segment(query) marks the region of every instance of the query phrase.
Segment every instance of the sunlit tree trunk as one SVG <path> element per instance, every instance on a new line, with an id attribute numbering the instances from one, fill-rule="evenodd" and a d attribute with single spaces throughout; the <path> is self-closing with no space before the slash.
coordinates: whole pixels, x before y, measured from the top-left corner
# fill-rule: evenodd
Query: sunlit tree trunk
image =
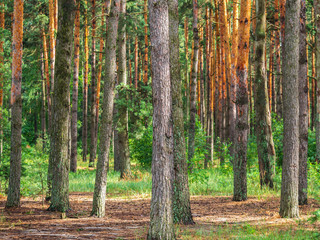
<path id="1" fill-rule="evenodd" d="M 275 60 L 276 64 L 275 71 L 275 95 L 276 95 L 274 99 L 275 101 L 275 113 L 277 113 L 279 112 L 278 108 L 279 108 L 278 104 L 280 95 L 280 87 L 281 89 L 280 83 L 281 75 L 280 77 L 281 69 L 281 64 L 280 51 L 281 53 L 280 44 L 280 30 L 279 11 L 279 0 L 275 0 L 275 11 L 274 16 L 276 29 L 275 32 L 275 49 L 276 47 L 275 56 Z"/>
<path id="2" fill-rule="evenodd" d="M 143 80 L 144 84 L 147 84 L 148 80 L 148 7 L 147 0 L 144 0 L 144 30 L 145 34 L 144 39 L 145 43 L 144 58 L 144 69 Z"/>
<path id="3" fill-rule="evenodd" d="M 70 120 L 69 112 L 70 98 L 69 99 L 70 78 L 72 70 L 71 65 L 74 21 L 75 5 L 73 0 L 59 0 L 59 22 L 57 36 L 57 56 L 55 70 L 55 80 L 52 110 L 52 124 L 50 152 L 50 158 L 53 165 L 52 180 L 51 203 L 49 210 L 56 211 L 65 212 L 69 210 L 69 173 L 70 161 L 68 148 L 69 136 L 69 131 L 68 131 Z"/>
<path id="4" fill-rule="evenodd" d="M 172 208 L 172 203 L 173 163 L 173 141 L 172 109 L 170 70 L 169 25 L 168 0 L 149 0 L 150 33 L 152 66 L 152 77 L 153 99 L 154 106 L 153 111 L 153 143 L 152 166 L 152 196 L 151 201 L 150 224 L 147 239 L 151 240 L 170 239 L 175 239 Z"/>
<path id="5" fill-rule="evenodd" d="M 85 7 L 84 16 L 84 46 L 85 58 L 84 69 L 83 90 L 83 112 L 82 133 L 82 160 L 85 162 L 87 159 L 87 134 L 88 124 L 87 120 L 88 106 L 88 74 L 89 70 L 88 61 L 89 57 L 88 36 L 88 27 L 87 0 L 85 0 L 84 3 L 84 9 Z"/>
<path id="6" fill-rule="evenodd" d="M 248 71 L 250 27 L 250 16 L 251 0 L 241 0 L 240 18 L 239 27 L 239 38 L 238 49 L 239 53 L 237 63 L 237 77 L 238 79 L 236 95 L 236 134 L 235 138 L 236 154 L 233 163 L 234 167 L 234 193 L 233 200 L 238 201 L 243 201 L 247 199 L 247 142 L 249 126 L 248 125 Z"/>
<path id="7" fill-rule="evenodd" d="M 173 209 L 174 223 L 193 224 L 193 222 L 190 205 L 190 198 L 188 180 L 188 176 L 184 130 L 183 107 L 181 85 L 182 85 L 179 58 L 179 23 L 178 0 L 169 0 L 169 30 L 170 64 L 171 93 L 172 101 L 173 138 L 174 138 L 173 148 L 174 170 L 173 193 Z"/>
<path id="8" fill-rule="evenodd" d="M 11 107 L 11 144 L 10 167 L 9 181 L 8 190 L 8 194 L 6 203 L 6 207 L 18 207 L 20 204 L 20 189 L 21 167 L 21 141 L 22 119 L 22 97 L 21 93 L 22 71 L 23 38 L 23 15 L 24 5 L 23 7 L 24 0 L 14 0 L 13 26 L 12 51 L 12 74 L 11 95 L 11 99 L 10 103 Z"/>
<path id="9" fill-rule="evenodd" d="M 299 93 L 298 89 L 299 85 L 299 32 L 300 0 L 287 0 L 286 4 L 285 27 L 285 36 L 283 58 L 283 106 L 284 130 L 282 176 L 280 211 L 280 216 L 292 218 L 299 217 L 298 197 L 299 155 Z"/>
<path id="10" fill-rule="evenodd" d="M 41 110 L 40 114 L 41 118 L 41 133 L 42 145 L 43 151 L 45 148 L 45 144 L 46 126 L 46 86 L 45 67 L 44 54 L 42 51 L 40 55 L 41 57 L 41 76 L 42 90 L 41 95 L 42 99 L 41 104 Z M 42 45 L 42 49 L 43 51 L 43 47 Z"/>
<path id="11" fill-rule="evenodd" d="M 51 126 L 51 107 L 52 103 L 51 100 L 53 95 L 54 83 L 54 78 L 55 58 L 55 53 L 56 51 L 55 46 L 56 42 L 55 37 L 55 29 L 56 31 L 55 24 L 55 4 L 54 0 L 49 0 L 49 28 L 50 48 L 50 71 L 51 75 L 50 90 L 50 97 L 47 99 L 50 99 L 48 107 L 48 128 L 50 132 Z"/>
<path id="12" fill-rule="evenodd" d="M 188 17 L 185 17 L 184 26 L 185 47 L 185 62 L 186 60 L 185 69 L 185 95 L 186 99 L 185 112 L 186 112 L 185 116 L 188 123 L 189 115 L 190 97 L 190 93 L 189 88 L 190 84 L 189 79 L 189 71 L 188 67 L 189 63 L 189 54 L 188 43 L 189 39 L 188 32 Z"/>
<path id="13" fill-rule="evenodd" d="M 119 158 L 121 178 L 129 177 L 131 174 L 130 159 L 129 150 L 128 127 L 128 109 L 125 103 L 118 106 L 118 119 L 117 124 L 118 132 L 118 141 L 114 144 L 118 144 L 119 154 L 118 158 Z M 118 82 L 123 90 L 119 92 L 119 98 L 123 100 L 127 98 L 127 94 L 125 90 L 124 90 L 127 84 L 126 50 L 126 16 L 125 18 L 126 10 L 126 0 L 121 0 L 120 14 L 119 18 L 118 49 Z"/>
<path id="14" fill-rule="evenodd" d="M 234 156 L 235 129 L 236 117 L 236 87 L 237 79 L 236 70 L 238 54 L 238 41 L 239 35 L 238 37 L 239 19 L 239 9 L 238 2 L 234 0 L 233 5 L 233 25 L 232 40 L 231 61 L 231 68 L 230 89 L 230 96 L 229 117 L 230 135 L 229 135 L 231 143 L 232 143 L 231 148 L 231 156 Z"/>
<path id="15" fill-rule="evenodd" d="M 78 93 L 79 71 L 79 61 L 80 39 L 80 0 L 78 0 L 77 5 L 75 16 L 75 20 L 74 41 L 74 58 L 73 81 L 72 99 L 71 122 L 71 152 L 70 167 L 70 171 L 75 172 L 77 171 L 77 123 L 78 119 L 77 115 L 78 109 Z"/>
<path id="16" fill-rule="evenodd" d="M 254 101 L 256 117 L 256 122 L 255 129 L 257 141 L 258 156 L 260 177 L 260 183 L 261 187 L 265 185 L 271 188 L 274 186 L 273 179 L 275 172 L 275 152 L 272 134 L 271 123 L 270 105 L 268 99 L 267 75 L 265 68 L 266 34 L 266 2 L 263 0 L 256 0 L 256 14 L 255 45 L 255 92 Z"/>
<path id="17" fill-rule="evenodd" d="M 308 66 L 306 50 L 307 45 L 306 40 L 307 35 L 306 30 L 306 0 L 301 0 L 300 19 L 299 49 L 299 144 L 299 204 L 303 205 L 307 204 L 307 194 L 308 184 L 307 179 L 308 157 L 308 125 L 309 121 L 308 102 L 308 94 L 309 94 L 307 73 L 308 71 Z"/>
<path id="18" fill-rule="evenodd" d="M 114 100 L 114 91 L 116 75 L 116 50 L 118 30 L 118 26 L 120 7 L 120 0 L 114 0 L 111 4 L 111 10 L 110 15 L 107 20 L 108 24 L 106 43 L 106 57 L 105 68 L 104 91 L 101 120 L 99 142 L 99 151 L 96 174 L 93 201 L 93 205 L 91 214 L 98 217 L 105 217 L 106 184 L 107 180 L 107 170 L 109 159 L 109 155 L 110 143 L 112 135 L 112 124 Z"/>
<path id="19" fill-rule="evenodd" d="M 134 77 L 135 89 L 139 88 L 138 87 L 138 74 L 139 76 L 138 71 L 138 36 L 135 37 L 135 42 L 134 57 L 134 65 L 135 79 Z"/>

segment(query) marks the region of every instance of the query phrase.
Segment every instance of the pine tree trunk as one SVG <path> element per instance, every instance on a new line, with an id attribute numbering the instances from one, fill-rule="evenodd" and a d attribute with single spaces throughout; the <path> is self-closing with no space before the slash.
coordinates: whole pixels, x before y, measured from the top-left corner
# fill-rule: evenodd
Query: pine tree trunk
<path id="1" fill-rule="evenodd" d="M 274 186 L 273 179 L 275 172 L 275 152 L 272 134 L 270 107 L 268 99 L 267 76 L 264 66 L 265 66 L 266 36 L 266 2 L 263 0 L 258 0 L 256 3 L 256 14 L 255 47 L 255 81 L 254 102 L 256 117 L 256 124 L 255 128 L 257 141 L 258 156 L 260 177 L 260 183 L 261 187 L 265 185 L 271 188 Z"/>
<path id="2" fill-rule="evenodd" d="M 147 0 L 144 0 L 144 30 L 145 34 L 144 39 L 145 43 L 144 60 L 144 70 L 143 81 L 145 85 L 147 84 L 148 80 L 148 5 Z"/>
<path id="3" fill-rule="evenodd" d="M 0 163 L 2 159 L 3 147 L 3 104 L 3 85 L 4 81 L 3 74 L 4 73 L 0 72 Z M 1 3 L 0 6 L 0 27 L 2 31 L 5 29 L 5 16 L 4 3 Z M 4 62 L 3 59 L 3 36 L 1 36 L 0 43 L 0 67 L 2 70 Z"/>
<path id="4" fill-rule="evenodd" d="M 97 145 L 96 124 L 96 94 L 97 90 L 96 77 L 96 52 L 95 54 L 96 46 L 96 21 L 95 6 L 96 8 L 95 0 L 91 0 L 92 14 L 92 50 L 91 55 L 92 53 L 91 74 L 91 115 L 90 134 L 91 138 L 90 145 L 90 152 L 89 167 L 94 167 L 94 163 L 96 158 Z"/>
<path id="5" fill-rule="evenodd" d="M 45 70 L 44 55 L 42 51 L 41 53 L 41 68 L 42 90 L 41 97 L 42 95 L 41 110 L 40 114 L 41 118 L 41 133 L 42 145 L 43 151 L 45 148 L 45 144 L 46 126 L 46 87 Z M 0 160 L 1 162 L 1 157 Z"/>
<path id="6" fill-rule="evenodd" d="M 114 100 L 114 91 L 116 75 L 116 50 L 118 30 L 118 25 L 120 6 L 120 0 L 114 0 L 111 4 L 111 10 L 110 15 L 108 18 L 108 26 L 106 44 L 105 49 L 106 47 L 105 77 L 104 82 L 104 97 L 102 107 L 99 142 L 99 151 L 96 174 L 93 202 L 92 215 L 99 217 L 105 217 L 105 204 L 106 192 L 107 174 L 109 158 L 110 141 L 112 136 L 112 123 Z"/>
<path id="7" fill-rule="evenodd" d="M 71 152 L 70 167 L 70 171 L 75 172 L 77 171 L 77 125 L 78 117 L 77 119 L 78 105 L 78 92 L 79 70 L 79 60 L 80 38 L 80 1 L 77 2 L 77 7 L 75 17 L 75 21 L 74 44 L 74 58 L 73 81 L 72 99 L 71 126 Z"/>
<path id="8" fill-rule="evenodd" d="M 308 156 L 308 124 L 309 120 L 308 103 L 308 94 L 309 94 L 307 73 L 308 69 L 308 65 L 306 51 L 307 44 L 306 43 L 306 0 L 301 0 L 300 19 L 300 24 L 299 57 L 299 139 L 300 143 L 299 148 L 299 204 L 303 205 L 307 204 L 307 193 L 308 185 L 307 178 Z"/>
<path id="9" fill-rule="evenodd" d="M 8 190 L 8 194 L 7 198 L 6 207 L 16 207 L 20 206 L 20 189 L 21 167 L 21 141 L 22 119 L 22 98 L 21 93 L 22 71 L 23 38 L 23 0 L 14 0 L 13 27 L 12 50 L 12 75 L 11 98 L 11 145 L 10 166 L 10 170 Z"/>
<path id="10" fill-rule="evenodd" d="M 134 65 L 135 79 L 134 77 L 135 89 L 139 88 L 138 87 L 138 38 L 136 35 L 135 39 L 135 43 L 134 56 Z"/>
<path id="11" fill-rule="evenodd" d="M 53 165 L 52 190 L 51 193 L 51 204 L 48 210 L 66 212 L 69 208 L 69 174 L 70 160 L 68 152 L 69 131 L 68 130 L 70 121 L 69 110 L 70 101 L 69 94 L 70 78 L 72 70 L 71 66 L 73 34 L 74 22 L 75 5 L 73 0 L 59 0 L 59 22 L 57 36 L 57 59 L 55 69 L 55 80 L 52 111 L 52 126 L 50 159 Z"/>
<path id="12" fill-rule="evenodd" d="M 233 201 L 242 201 L 247 200 L 247 142 L 249 126 L 248 123 L 248 64 L 249 56 L 250 20 L 250 14 L 251 0 L 241 0 L 240 18 L 239 27 L 239 39 L 238 48 L 239 54 L 237 62 L 237 75 L 238 81 L 236 93 L 236 105 L 237 109 L 236 114 L 236 134 L 235 139 L 236 153 L 233 164 L 234 172 L 234 192 Z"/>
<path id="13" fill-rule="evenodd" d="M 300 0 L 287 0 L 286 5 L 285 28 L 285 36 L 283 58 L 283 107 L 284 129 L 282 177 L 281 195 L 280 212 L 280 216 L 292 218 L 299 217 L 298 197 L 299 155 L 299 93 L 298 89 L 299 85 L 299 37 L 299 32 Z"/>
<path id="14" fill-rule="evenodd" d="M 171 94 L 172 100 L 172 108 L 173 130 L 174 145 L 173 149 L 174 169 L 173 194 L 173 209 L 174 223 L 193 224 L 193 222 L 190 205 L 190 198 L 188 180 L 188 176 L 184 130 L 183 107 L 181 85 L 182 84 L 180 71 L 179 54 L 179 23 L 178 0 L 168 0 L 169 11 L 169 15 L 170 61 Z"/>
<path id="15" fill-rule="evenodd" d="M 199 46 L 198 23 L 198 4 L 197 0 L 193 0 L 193 40 L 194 44 L 193 57 L 193 62 L 191 79 L 190 88 L 190 110 L 189 131 L 188 154 L 188 159 L 191 169 L 192 167 L 192 163 L 191 163 L 194 156 L 195 144 L 195 136 L 196 116 L 197 110 L 196 106 L 197 96 L 197 90 L 196 92 L 197 84 L 198 64 Z"/>
<path id="16" fill-rule="evenodd" d="M 320 159 L 320 91 L 318 90 L 320 86 L 320 51 L 317 49 L 320 49 L 320 18 L 316 17 L 316 44 L 315 42 L 316 51 L 315 49 L 316 55 L 316 65 L 315 63 L 316 69 L 316 78 L 317 80 L 316 85 L 316 89 L 315 93 L 316 101 L 315 125 L 316 131 L 316 158 L 318 162 Z M 320 2 L 319 0 L 315 0 L 314 3 L 315 16 L 317 16 L 320 14 Z"/>
<path id="17" fill-rule="evenodd" d="M 83 113 L 82 134 L 82 159 L 85 163 L 87 160 L 87 132 L 88 124 L 87 120 L 88 106 L 88 71 L 89 73 L 88 64 L 89 55 L 88 40 L 88 29 L 87 8 L 87 0 L 85 0 L 84 3 L 85 10 L 84 13 L 84 18 L 85 24 L 84 22 L 85 27 L 84 32 L 84 47 L 85 57 L 84 70 L 83 91 Z"/>
<path id="18" fill-rule="evenodd" d="M 151 50 L 152 66 L 152 77 L 153 99 L 154 106 L 153 115 L 153 145 L 152 168 L 152 197 L 151 202 L 150 225 L 147 238 L 151 240 L 162 239 L 175 239 L 172 208 L 173 161 L 173 137 L 172 114 L 171 86 L 170 75 L 169 23 L 168 4 L 168 0 L 149 0 L 150 32 L 151 46 L 153 46 Z"/>
<path id="19" fill-rule="evenodd" d="M 119 118 L 117 122 L 118 136 L 118 142 L 115 142 L 115 144 L 118 144 L 119 152 L 119 158 L 121 178 L 130 177 L 131 173 L 130 162 L 129 148 L 128 131 L 128 112 L 127 105 L 123 104 L 120 104 L 117 109 Z M 119 64 L 118 73 L 119 84 L 121 85 L 122 91 L 119 92 L 119 98 L 123 100 L 123 99 L 127 99 L 127 94 L 125 89 L 127 85 L 127 80 L 126 57 L 126 16 L 125 18 L 126 10 L 126 0 L 121 0 L 121 3 L 119 20 L 118 54 L 118 60 Z"/>

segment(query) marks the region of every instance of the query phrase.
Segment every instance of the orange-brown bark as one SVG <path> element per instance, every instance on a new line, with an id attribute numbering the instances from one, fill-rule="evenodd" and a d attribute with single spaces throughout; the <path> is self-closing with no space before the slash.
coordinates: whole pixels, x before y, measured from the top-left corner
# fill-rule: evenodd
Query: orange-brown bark
<path id="1" fill-rule="evenodd" d="M 269 87 L 268 92 L 269 90 L 269 108 L 271 112 L 272 106 L 272 98 L 273 80 L 273 59 L 274 41 L 274 33 L 275 32 L 271 31 L 270 39 L 269 54 L 269 74 L 268 78 L 269 82 L 268 87 Z"/>
<path id="2" fill-rule="evenodd" d="M 145 24 L 144 28 L 145 34 L 144 39 L 145 43 L 144 60 L 144 71 L 143 80 L 144 84 L 147 84 L 148 80 L 148 1 L 146 0 L 144 0 L 144 18 Z"/>
<path id="3" fill-rule="evenodd" d="M 43 45 L 44 57 L 44 74 L 46 82 L 46 90 L 48 106 L 48 115 L 51 116 L 50 108 L 51 104 L 50 90 L 50 86 L 49 69 L 49 63 L 48 54 L 47 39 L 44 30 L 42 32 Z"/>
<path id="4" fill-rule="evenodd" d="M 134 80 L 135 84 L 135 87 L 137 90 L 138 86 L 138 76 L 139 78 L 138 74 L 139 76 L 138 71 L 138 38 L 136 35 L 135 39 L 135 43 L 134 56 L 134 64 L 135 80 L 134 78 L 135 82 Z"/>

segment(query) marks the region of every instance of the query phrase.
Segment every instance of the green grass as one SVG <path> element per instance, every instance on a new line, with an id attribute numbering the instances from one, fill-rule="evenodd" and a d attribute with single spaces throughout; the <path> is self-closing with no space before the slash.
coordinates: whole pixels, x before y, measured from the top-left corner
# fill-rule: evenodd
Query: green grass
<path id="1" fill-rule="evenodd" d="M 206 226 L 186 227 L 180 228 L 179 225 L 176 229 L 176 233 L 179 238 L 184 240 L 199 239 L 226 239 L 249 240 L 261 240 L 259 239 L 266 240 L 308 240 L 319 239 L 320 233 L 316 231 L 306 230 L 302 228 L 300 229 L 295 229 L 290 226 L 272 226 L 272 232 L 270 226 L 266 227 L 262 227 L 246 224 L 238 226 L 231 225 L 211 226 Z"/>

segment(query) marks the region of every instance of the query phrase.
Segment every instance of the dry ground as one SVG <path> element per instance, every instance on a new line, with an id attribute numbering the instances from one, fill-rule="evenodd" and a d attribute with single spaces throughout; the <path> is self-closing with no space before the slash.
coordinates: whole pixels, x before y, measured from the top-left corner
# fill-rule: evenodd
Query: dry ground
<path id="1" fill-rule="evenodd" d="M 49 207 L 46 202 L 43 206 L 41 199 L 23 198 L 21 202 L 21 208 L 9 209 L 5 209 L 5 198 L 0 198 L 0 239 L 143 239 L 145 238 L 149 220 L 150 199 L 132 199 L 128 200 L 120 199 L 108 199 L 106 202 L 106 217 L 102 219 L 94 218 L 89 216 L 92 203 L 92 194 L 88 193 L 72 193 L 70 196 L 72 210 L 68 213 L 66 218 L 63 219 L 60 213 L 49 212 L 45 210 Z M 197 196 L 192 198 L 192 210 L 196 224 L 195 225 L 186 227 L 180 226 L 180 233 L 186 230 L 192 233 L 200 229 L 205 232 L 212 231 L 220 226 L 248 224 L 270 227 L 279 226 L 289 227 L 302 226 L 306 229 L 311 228 L 320 230 L 320 225 L 312 225 L 305 221 L 320 205 L 314 200 L 310 200 L 309 206 L 304 206 L 300 208 L 300 212 L 302 221 L 283 219 L 280 218 L 278 213 L 279 207 L 279 198 L 268 198 L 264 199 L 250 198 L 245 202 L 233 202 L 230 197 Z M 195 236 L 190 239 L 196 239 Z"/>

